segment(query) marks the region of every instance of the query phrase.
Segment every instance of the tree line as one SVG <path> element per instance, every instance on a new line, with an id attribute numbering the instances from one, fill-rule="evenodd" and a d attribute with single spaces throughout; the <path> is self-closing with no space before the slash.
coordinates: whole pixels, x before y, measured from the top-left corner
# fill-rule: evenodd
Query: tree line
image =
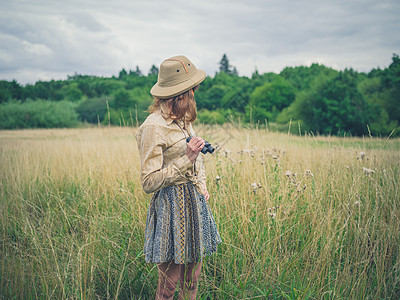
<path id="1" fill-rule="evenodd" d="M 365 73 L 349 69 L 338 71 L 320 64 L 313 64 L 309 66 L 287 67 L 279 73 L 264 73 L 254 72 L 251 77 L 239 76 L 237 69 L 229 63 L 225 53 L 219 63 L 219 70 L 213 77 L 207 76 L 196 93 L 199 121 L 210 124 L 230 122 L 267 126 L 275 123 L 277 128 L 286 124 L 295 124 L 303 131 L 310 131 L 316 134 L 328 134 L 337 135 L 348 134 L 358 136 L 371 134 L 377 136 L 399 136 L 400 112 L 400 57 L 393 53 L 391 65 L 383 69 L 378 68 Z M 84 123 L 124 125 L 135 126 L 143 122 L 147 115 L 146 111 L 152 100 L 149 91 L 157 80 L 158 68 L 153 65 L 146 76 L 137 66 L 135 71 L 122 69 L 117 76 L 101 77 L 75 74 L 64 80 L 39 81 L 34 84 L 21 85 L 15 81 L 0 81 L 0 128 L 6 129 L 23 128 L 76 127 Z"/>

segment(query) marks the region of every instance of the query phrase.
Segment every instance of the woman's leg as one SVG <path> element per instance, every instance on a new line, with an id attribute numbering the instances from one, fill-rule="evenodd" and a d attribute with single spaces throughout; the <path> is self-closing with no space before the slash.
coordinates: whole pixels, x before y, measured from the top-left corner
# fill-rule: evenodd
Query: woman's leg
<path id="1" fill-rule="evenodd" d="M 180 299 L 195 299 L 197 294 L 199 277 L 201 272 L 201 268 L 202 262 L 200 261 L 193 263 L 189 263 L 185 265 L 179 265 L 179 271 L 180 279 L 179 277 L 180 285 L 180 294 L 179 292 Z"/>
<path id="2" fill-rule="evenodd" d="M 180 278 L 180 266 L 171 261 L 172 262 L 161 263 L 163 264 L 157 264 L 159 276 L 158 285 L 156 295 L 156 300 L 163 299 L 173 299 L 174 291 L 175 293 L 176 286 Z"/>

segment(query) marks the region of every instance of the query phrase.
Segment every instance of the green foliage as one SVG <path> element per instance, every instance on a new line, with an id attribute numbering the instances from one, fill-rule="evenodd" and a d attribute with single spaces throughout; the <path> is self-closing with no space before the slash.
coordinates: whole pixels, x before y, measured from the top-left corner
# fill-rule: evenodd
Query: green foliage
<path id="1" fill-rule="evenodd" d="M 114 95 L 114 100 L 110 106 L 113 108 L 126 108 L 134 106 L 136 103 L 132 96 L 131 95 L 128 91 L 124 89 L 119 89 Z"/>
<path id="2" fill-rule="evenodd" d="M 76 108 L 76 112 L 77 112 L 81 121 L 92 123 L 102 122 L 107 111 L 107 107 L 106 100 L 105 98 L 92 98 L 83 101 L 79 103 L 79 104 Z"/>
<path id="3" fill-rule="evenodd" d="M 316 78 L 321 76 L 326 77 L 335 77 L 338 73 L 337 71 L 322 65 L 317 64 L 313 64 L 309 67 L 302 66 L 296 67 L 287 67 L 279 74 L 284 78 L 296 89 L 299 91 L 309 89 Z"/>
<path id="4" fill-rule="evenodd" d="M 219 69 L 220 73 L 224 73 L 238 76 L 238 72 L 236 68 L 231 65 L 230 66 L 229 60 L 226 54 L 223 54 L 223 55 L 219 63 Z"/>
<path id="5" fill-rule="evenodd" d="M 210 111 L 206 109 L 204 109 L 198 112 L 198 121 L 205 124 L 222 124 L 226 122 L 226 120 L 224 114 L 220 111 L 218 110 Z"/>
<path id="6" fill-rule="evenodd" d="M 383 106 L 387 112 L 391 120 L 395 120 L 400 124 L 400 59 L 398 55 L 394 54 L 392 58 L 393 62 L 385 72 L 382 81 L 383 86 L 388 92 L 388 96 L 383 103 Z"/>
<path id="7" fill-rule="evenodd" d="M 352 70 L 345 70 L 332 79 L 322 77 L 320 81 L 315 81 L 313 88 L 300 93 L 293 104 L 285 113 L 288 114 L 292 113 L 293 120 L 303 120 L 307 128 L 315 132 L 326 134 L 337 134 L 342 131 L 349 132 L 354 135 L 359 135 L 368 134 L 368 130 L 367 126 L 373 119 L 372 107 L 364 98 L 357 88 L 357 74 Z"/>
<path id="8" fill-rule="evenodd" d="M 200 118 L 204 122 L 220 123 L 239 119 L 248 122 L 277 122 L 277 128 L 287 128 L 289 121 L 302 124 L 302 130 L 310 130 L 324 134 L 334 134 L 345 131 L 355 135 L 369 134 L 367 124 L 373 135 L 390 136 L 400 135 L 400 130 L 395 130 L 400 125 L 400 57 L 394 53 L 390 66 L 385 69 L 375 69 L 367 73 L 361 73 L 350 70 L 340 72 L 320 64 L 313 64 L 309 66 L 288 67 L 278 74 L 274 73 L 260 74 L 256 69 L 251 78 L 238 76 L 236 68 L 230 65 L 228 57 L 224 53 L 219 64 L 219 70 L 214 77 L 207 76 L 196 93 L 196 100 Z M 77 103 L 76 109 L 79 115 L 79 119 L 87 122 L 96 123 L 106 115 L 104 101 L 108 101 L 113 117 L 112 123 L 120 124 L 121 115 L 129 118 L 132 114 L 135 124 L 141 124 L 148 114 L 147 110 L 152 101 L 149 91 L 157 80 L 158 68 L 154 64 L 145 77 L 137 65 L 135 71 L 123 69 L 115 76 L 107 78 L 75 74 L 64 80 L 39 81 L 22 87 L 15 81 L 0 81 L 0 103 L 16 100 L 20 101 L 44 99 L 51 101 L 67 101 Z"/>
<path id="9" fill-rule="evenodd" d="M 276 118 L 279 112 L 286 107 L 287 107 L 294 101 L 295 97 L 295 93 L 294 88 L 284 79 L 279 77 L 272 82 L 268 82 L 256 88 L 250 97 L 249 106 L 246 111 L 246 116 L 247 114 L 249 120 L 251 119 L 257 122 L 264 122 L 266 118 L 269 121 L 275 121 Z"/>
<path id="10" fill-rule="evenodd" d="M 1 82 L 0 80 L 0 103 L 3 103 L 9 101 L 7 100 L 16 99 L 22 99 L 23 97 L 23 88 L 14 80 L 10 82 L 2 80 Z"/>
<path id="11" fill-rule="evenodd" d="M 13 101 L 1 104 L 0 107 L 0 129 L 7 129 L 30 128 L 39 128 L 72 127 L 77 126 L 78 122 L 77 116 L 73 104 L 67 101 L 53 102 L 42 100 L 31 101 L 33 100 L 28 100 L 25 102 L 21 102 Z"/>
<path id="12" fill-rule="evenodd" d="M 82 96 L 82 91 L 78 88 L 78 84 L 76 83 L 71 83 L 73 84 L 65 85 L 62 88 L 56 92 L 57 98 L 58 99 L 64 99 L 73 102 L 77 102 L 81 100 Z"/>
<path id="13" fill-rule="evenodd" d="M 110 95 L 117 90 L 120 89 L 124 88 L 126 84 L 122 81 L 120 81 L 114 78 L 106 78 L 108 79 L 100 80 L 95 82 L 94 87 L 97 96 L 108 95 Z"/>
<path id="14" fill-rule="evenodd" d="M 134 110 L 130 110 L 118 109 L 110 108 L 109 111 L 105 115 L 102 122 L 103 125 L 108 125 L 108 124 L 112 125 L 123 126 L 136 126 L 136 121 L 135 114 Z"/>
<path id="15" fill-rule="evenodd" d="M 370 129 L 373 135 L 386 136 L 390 135 L 392 133 L 393 136 L 398 136 L 400 132 L 397 131 L 391 132 L 399 126 L 398 121 L 390 119 L 389 113 L 387 110 L 388 102 L 390 102 L 391 94 L 390 96 L 391 90 L 384 87 L 381 77 L 370 77 L 364 79 L 358 84 L 358 88 L 361 93 L 368 102 L 373 107 L 374 115 L 373 119 L 370 125 Z"/>

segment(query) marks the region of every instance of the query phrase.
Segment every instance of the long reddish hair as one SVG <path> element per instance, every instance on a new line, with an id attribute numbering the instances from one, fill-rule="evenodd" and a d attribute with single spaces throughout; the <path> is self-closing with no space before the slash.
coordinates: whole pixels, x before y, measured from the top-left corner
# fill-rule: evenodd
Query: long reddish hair
<path id="1" fill-rule="evenodd" d="M 179 95 L 169 98 L 165 99 L 161 99 L 154 97 L 153 104 L 149 107 L 148 112 L 152 113 L 160 108 L 161 103 L 163 103 L 170 109 L 170 113 L 169 117 L 176 120 L 180 120 L 181 119 L 186 121 L 192 123 L 196 120 L 197 116 L 197 111 L 196 104 L 194 96 L 194 91 L 198 89 L 198 86 L 195 87 Z"/>

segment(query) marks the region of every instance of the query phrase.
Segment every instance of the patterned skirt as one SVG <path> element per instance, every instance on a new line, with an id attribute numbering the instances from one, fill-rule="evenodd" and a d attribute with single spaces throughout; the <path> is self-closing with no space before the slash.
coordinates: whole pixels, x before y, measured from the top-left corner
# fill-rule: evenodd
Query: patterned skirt
<path id="1" fill-rule="evenodd" d="M 217 250 L 217 245 L 222 242 L 209 206 L 203 195 L 197 191 L 196 187 L 191 182 L 173 186 L 165 187 L 161 189 L 153 195 L 148 211 L 146 224 L 144 252 L 146 262 L 151 263 L 161 263 L 168 262 L 172 260 L 177 264 L 182 264 L 199 261 L 205 256 L 210 255 Z"/>

